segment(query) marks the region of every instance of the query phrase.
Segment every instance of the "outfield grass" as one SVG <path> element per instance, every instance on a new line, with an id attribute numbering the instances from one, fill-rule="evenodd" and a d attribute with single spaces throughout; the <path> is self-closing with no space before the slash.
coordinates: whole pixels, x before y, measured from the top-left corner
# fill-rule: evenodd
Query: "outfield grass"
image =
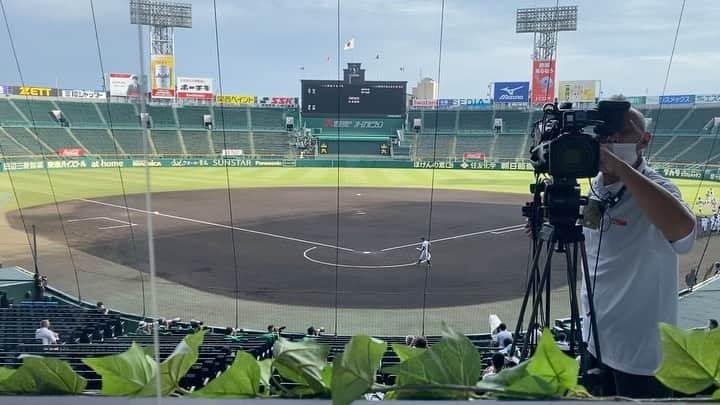
<path id="1" fill-rule="evenodd" d="M 342 168 L 228 168 L 230 188 L 291 186 L 295 187 L 349 187 L 358 186 L 428 188 L 433 184 L 435 188 L 478 190 L 529 194 L 529 184 L 534 180 L 531 172 L 499 171 L 474 171 L 415 169 Z M 14 194 L 10 182 L 11 176 L 18 199 L 9 198 L 5 210 L 17 209 L 16 201 L 22 207 L 34 206 L 53 202 L 50 180 L 58 201 L 123 194 L 119 169 L 76 169 L 48 171 L 44 170 L 8 172 L 0 173 L 0 191 Z M 225 168 L 152 168 L 150 181 L 152 190 L 157 192 L 168 191 L 213 189 L 226 188 L 227 182 Z M 145 168 L 140 168 L 121 169 L 126 194 L 146 192 Z M 687 201 L 693 201 L 698 190 L 698 180 L 674 179 Z M 720 183 L 704 182 L 703 194 L 708 187 L 715 187 L 716 195 L 720 194 Z M 583 180 L 581 184 L 585 193 L 587 187 L 587 181 Z"/>

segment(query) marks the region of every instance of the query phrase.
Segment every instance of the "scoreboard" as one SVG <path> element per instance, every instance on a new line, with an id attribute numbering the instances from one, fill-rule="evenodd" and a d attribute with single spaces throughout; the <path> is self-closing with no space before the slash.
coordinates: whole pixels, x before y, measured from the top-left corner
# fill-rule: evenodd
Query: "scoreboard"
<path id="1" fill-rule="evenodd" d="M 305 117 L 342 117 L 359 116 L 397 118 L 404 117 L 406 106 L 406 82 L 380 81 L 371 81 L 360 84 L 350 84 L 340 81 L 302 80 L 302 112 Z"/>

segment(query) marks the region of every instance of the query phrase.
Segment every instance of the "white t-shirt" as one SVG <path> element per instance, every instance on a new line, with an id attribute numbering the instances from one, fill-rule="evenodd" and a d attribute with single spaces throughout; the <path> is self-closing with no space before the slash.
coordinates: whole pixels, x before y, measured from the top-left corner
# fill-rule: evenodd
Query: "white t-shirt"
<path id="1" fill-rule="evenodd" d="M 499 332 L 495 335 L 492 337 L 494 341 L 496 341 L 499 346 L 503 347 L 504 343 L 503 343 L 505 339 L 510 338 L 512 341 L 512 333 L 507 330 L 505 330 Z"/>
<path id="2" fill-rule="evenodd" d="M 40 327 L 42 328 L 37 329 L 35 333 L 35 339 L 41 339 L 43 345 L 56 344 L 57 340 L 55 333 L 49 329 L 45 327 Z"/>
<path id="3" fill-rule="evenodd" d="M 686 253 L 691 249 L 695 238 L 695 229 L 682 239 L 671 243 L 662 234 L 648 219 L 633 200 L 630 192 L 626 190 L 620 202 L 605 212 L 600 253 L 596 273 L 595 269 L 600 234 L 599 230 L 584 228 L 590 277 L 595 279 L 594 301 L 602 362 L 610 367 L 627 373 L 639 375 L 652 375 L 661 362 L 662 351 L 658 323 L 677 324 L 679 254 Z M 677 187 L 665 178 L 646 166 L 644 159 L 638 170 L 679 199 L 681 195 Z M 618 182 L 604 187 L 601 174 L 592 180 L 595 193 L 591 192 L 590 198 L 596 200 L 608 193 L 616 196 L 623 185 Z M 589 341 L 589 352 L 596 354 L 594 342 L 589 334 L 589 312 L 584 279 L 581 294 L 583 309 L 583 338 Z"/>

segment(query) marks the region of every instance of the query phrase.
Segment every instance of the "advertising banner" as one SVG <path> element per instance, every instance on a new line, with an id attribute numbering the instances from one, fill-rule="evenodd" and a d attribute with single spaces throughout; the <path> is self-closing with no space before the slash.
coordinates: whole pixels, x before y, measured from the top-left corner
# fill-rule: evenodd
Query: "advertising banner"
<path id="1" fill-rule="evenodd" d="M 237 104 L 250 105 L 255 104 L 256 98 L 255 96 L 243 95 L 219 95 L 215 96 L 216 103 L 233 104 Z"/>
<path id="2" fill-rule="evenodd" d="M 109 78 L 110 96 L 128 97 L 138 97 L 140 89 L 139 81 L 137 75 L 130 73 L 109 73 Z"/>
<path id="3" fill-rule="evenodd" d="M 463 155 L 463 159 L 466 160 L 481 160 L 486 158 L 485 153 L 481 152 L 464 152 Z"/>
<path id="4" fill-rule="evenodd" d="M 267 106 L 290 107 L 297 107 L 299 104 L 299 98 L 295 97 L 260 97 L 257 103 L 261 106 Z"/>
<path id="5" fill-rule="evenodd" d="M 221 155 L 224 156 L 240 156 L 244 155 L 243 150 L 241 149 L 224 149 L 221 151 Z"/>
<path id="6" fill-rule="evenodd" d="M 465 98 L 461 99 L 441 99 L 437 100 L 437 104 L 439 108 L 489 108 L 491 104 L 490 100 L 484 99 L 474 99 L 470 98 L 466 99 Z"/>
<path id="7" fill-rule="evenodd" d="M 201 78 L 177 77 L 177 97 L 181 99 L 196 99 L 213 100 L 213 79 L 209 78 Z"/>
<path id="8" fill-rule="evenodd" d="M 174 55 L 151 55 L 151 96 L 154 98 L 175 98 L 175 82 Z"/>
<path id="9" fill-rule="evenodd" d="M 695 95 L 667 95 L 659 97 L 659 104 L 669 105 L 670 104 L 690 104 L 694 103 L 695 99 Z"/>
<path id="10" fill-rule="evenodd" d="M 4 86 L 0 85 L 0 95 L 4 95 L 7 94 L 6 90 L 6 86 Z"/>
<path id="11" fill-rule="evenodd" d="M 494 85 L 493 101 L 496 103 L 527 103 L 529 100 L 529 94 L 530 82 L 495 82 Z"/>
<path id="12" fill-rule="evenodd" d="M 67 89 L 62 89 L 60 92 L 60 96 L 64 98 L 71 98 L 94 99 L 106 99 L 106 93 L 101 90 L 89 90 Z"/>
<path id="13" fill-rule="evenodd" d="M 58 154 L 63 157 L 82 157 L 83 155 L 83 149 L 81 148 L 63 148 L 58 151 Z"/>
<path id="14" fill-rule="evenodd" d="M 645 105 L 646 103 L 646 97 L 644 96 L 629 96 L 625 98 L 627 99 L 627 101 L 631 103 L 633 105 Z"/>
<path id="15" fill-rule="evenodd" d="M 413 99 L 413 107 L 433 107 L 437 105 L 438 100 L 436 99 Z"/>
<path id="16" fill-rule="evenodd" d="M 714 94 L 712 95 L 696 95 L 695 98 L 695 102 L 698 103 L 720 103 L 720 94 Z"/>
<path id="17" fill-rule="evenodd" d="M 55 88 L 46 87 L 42 86 L 6 86 L 7 94 L 11 95 L 41 97 L 57 97 L 59 94 L 59 90 Z"/>
<path id="18" fill-rule="evenodd" d="M 559 101 L 582 102 L 594 102 L 597 94 L 596 90 L 598 87 L 599 81 L 595 80 L 583 80 L 579 81 L 560 81 L 558 87 L 558 97 Z"/>
<path id="19" fill-rule="evenodd" d="M 541 103 L 551 103 L 554 101 L 555 87 L 555 60 L 537 60 L 533 62 L 532 85 L 532 95 L 531 99 L 532 103 L 540 104 Z"/>

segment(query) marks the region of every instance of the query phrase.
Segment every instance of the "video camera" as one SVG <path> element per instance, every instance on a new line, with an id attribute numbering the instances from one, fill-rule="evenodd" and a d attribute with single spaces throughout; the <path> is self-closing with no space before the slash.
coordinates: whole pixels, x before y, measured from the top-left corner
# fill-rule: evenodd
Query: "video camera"
<path id="1" fill-rule="evenodd" d="M 572 179 L 594 177 L 599 172 L 600 156 L 600 144 L 602 140 L 621 130 L 624 125 L 624 116 L 630 107 L 630 103 L 626 101 L 600 101 L 596 109 L 580 110 L 572 110 L 572 103 L 564 103 L 559 108 L 557 104 L 546 104 L 543 108 L 543 118 L 535 123 L 531 136 L 536 140 L 530 151 L 530 159 L 536 173 L 545 173 L 557 178 Z M 593 126 L 594 135 L 583 132 L 584 127 Z"/>

